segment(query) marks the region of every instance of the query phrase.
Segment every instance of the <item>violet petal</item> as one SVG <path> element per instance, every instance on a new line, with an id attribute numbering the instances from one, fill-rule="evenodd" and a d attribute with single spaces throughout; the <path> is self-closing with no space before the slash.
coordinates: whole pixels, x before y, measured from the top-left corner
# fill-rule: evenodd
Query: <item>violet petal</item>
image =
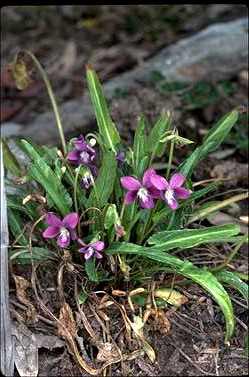
<path id="1" fill-rule="evenodd" d="M 85 252 L 84 250 L 84 256 L 86 260 L 89 260 L 94 254 L 94 250 L 89 248 L 86 248 Z"/>
<path id="2" fill-rule="evenodd" d="M 78 161 L 80 157 L 79 154 L 79 152 L 75 150 L 74 150 L 70 152 L 69 152 L 67 156 L 67 159 L 70 161 Z"/>
<path id="3" fill-rule="evenodd" d="M 90 246 L 92 246 L 95 250 L 100 251 L 102 251 L 104 249 L 105 245 L 103 241 L 97 241 L 90 244 Z"/>
<path id="4" fill-rule="evenodd" d="M 97 251 L 96 252 L 95 250 L 94 255 L 97 259 L 102 259 L 103 257 L 104 256 Z"/>
<path id="5" fill-rule="evenodd" d="M 186 199 L 191 195 L 191 191 L 185 188 L 181 187 L 178 187 L 174 189 L 175 194 L 176 198 L 182 199 Z"/>
<path id="6" fill-rule="evenodd" d="M 46 216 L 46 223 L 51 226 L 54 226 L 59 227 L 63 224 L 62 223 L 61 219 L 52 212 L 48 212 Z"/>
<path id="7" fill-rule="evenodd" d="M 129 191 L 125 194 L 124 198 L 124 202 L 125 204 L 129 204 L 133 203 L 136 199 L 137 195 L 137 191 Z"/>
<path id="8" fill-rule="evenodd" d="M 152 198 L 158 199 L 161 198 L 161 191 L 152 186 L 152 187 L 149 188 L 148 191 Z"/>
<path id="9" fill-rule="evenodd" d="M 140 186 L 141 188 L 141 183 L 136 179 L 131 176 L 126 176 L 121 178 L 121 184 L 123 187 L 124 188 L 128 190 L 139 190 Z"/>
<path id="10" fill-rule="evenodd" d="M 146 170 L 143 176 L 143 181 L 142 179 L 143 186 L 147 187 L 147 188 L 152 186 L 151 177 L 155 175 L 156 175 L 156 171 L 153 169 L 151 168 Z"/>
<path id="11" fill-rule="evenodd" d="M 49 226 L 42 234 L 43 237 L 46 238 L 52 238 L 56 237 L 59 233 L 60 232 L 60 228 L 56 226 Z"/>
<path id="12" fill-rule="evenodd" d="M 85 149 L 87 144 L 86 143 L 84 138 L 81 134 L 74 142 L 75 148 L 79 151 L 81 151 Z"/>
<path id="13" fill-rule="evenodd" d="M 154 208 L 154 202 L 151 196 L 148 195 L 146 198 L 147 199 L 141 200 L 143 199 L 139 199 L 140 206 L 145 209 L 149 209 Z"/>
<path id="14" fill-rule="evenodd" d="M 79 219 L 79 217 L 77 213 L 76 212 L 72 212 L 74 213 L 71 213 L 65 216 L 62 222 L 64 226 L 68 228 L 73 229 L 77 226 Z"/>
<path id="15" fill-rule="evenodd" d="M 62 247 L 60 248 L 65 248 L 69 246 L 70 242 L 70 236 L 66 237 L 64 236 L 66 235 L 62 235 L 60 234 L 57 239 L 57 242 L 58 246 Z"/>
<path id="16" fill-rule="evenodd" d="M 170 208 L 173 210 L 176 210 L 178 207 L 178 203 L 176 199 L 175 198 L 171 198 L 170 200 L 165 199 L 165 200 Z"/>
<path id="17" fill-rule="evenodd" d="M 172 188 L 176 188 L 182 186 L 186 178 L 180 173 L 175 173 L 171 178 L 169 183 Z"/>
<path id="18" fill-rule="evenodd" d="M 151 178 L 151 182 L 153 186 L 159 190 L 163 190 L 167 189 L 169 185 L 167 181 L 164 177 L 161 176 L 156 174 L 157 175 L 152 175 Z"/>

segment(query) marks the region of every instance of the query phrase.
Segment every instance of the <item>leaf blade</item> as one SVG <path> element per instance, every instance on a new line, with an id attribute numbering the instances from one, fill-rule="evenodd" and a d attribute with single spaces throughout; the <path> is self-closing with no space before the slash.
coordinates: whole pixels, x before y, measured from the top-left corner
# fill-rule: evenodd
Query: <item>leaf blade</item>
<path id="1" fill-rule="evenodd" d="M 186 160 L 181 164 L 180 168 L 180 172 L 187 177 L 190 177 L 196 165 L 210 153 L 216 150 L 227 136 L 234 125 L 237 122 L 239 114 L 237 110 L 233 110 L 220 119 L 211 129 L 206 136 L 203 141 L 202 145 L 196 148 Z"/>
<path id="2" fill-rule="evenodd" d="M 25 140 L 21 140 L 22 145 L 25 147 L 27 153 L 31 159 L 31 164 L 28 170 L 28 174 L 43 187 L 46 192 L 49 196 L 60 213 L 64 216 L 69 213 L 72 205 L 72 200 L 69 194 L 63 185 L 49 165 L 45 161 L 33 147 L 32 145 Z"/>
<path id="3" fill-rule="evenodd" d="M 95 201 L 97 201 L 100 208 L 104 207 L 112 193 L 116 176 L 117 168 L 117 162 L 114 154 L 111 150 L 104 153 L 102 164 L 97 178 L 95 182 L 95 189 L 93 188 L 89 197 L 88 202 L 88 207 L 94 206 Z"/>
<path id="4" fill-rule="evenodd" d="M 148 239 L 148 243 L 157 246 L 158 250 L 167 251 L 176 248 L 191 248 L 199 245 L 205 243 L 209 243 L 224 242 L 225 239 L 228 239 L 240 232 L 239 226 L 232 224 L 225 224 L 227 225 L 209 227 L 204 229 L 187 229 L 181 230 L 165 231 L 159 232 L 153 235 Z"/>
<path id="5" fill-rule="evenodd" d="M 178 273 L 186 277 L 199 284 L 199 285 L 210 293 L 219 305 L 224 315 L 226 322 L 226 332 L 225 341 L 227 342 L 232 336 L 234 329 L 234 319 L 232 303 L 227 293 L 221 284 L 211 272 L 197 267 L 187 260 L 183 261 L 176 257 L 160 251 L 154 247 L 145 247 L 129 243 L 114 243 L 110 248 L 106 250 L 106 254 L 130 254 L 139 255 L 167 265 L 173 268 Z"/>
<path id="6" fill-rule="evenodd" d="M 120 141 L 120 137 L 118 132 L 110 116 L 105 98 L 102 89 L 100 82 L 95 71 L 88 67 L 87 68 L 87 78 L 88 86 L 92 103 L 94 108 L 95 114 L 97 121 L 99 132 L 102 137 L 107 149 L 111 149 L 115 153 L 116 151 L 116 146 Z"/>

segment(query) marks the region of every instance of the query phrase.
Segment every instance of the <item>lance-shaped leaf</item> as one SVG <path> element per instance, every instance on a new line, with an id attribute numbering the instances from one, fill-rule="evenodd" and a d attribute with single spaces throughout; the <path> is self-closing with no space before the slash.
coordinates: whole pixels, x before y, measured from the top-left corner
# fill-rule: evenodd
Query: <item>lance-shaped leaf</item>
<path id="1" fill-rule="evenodd" d="M 120 137 L 118 132 L 110 116 L 105 98 L 103 94 L 102 88 L 96 73 L 89 67 L 87 67 L 87 80 L 91 99 L 94 109 L 100 134 L 103 142 L 106 147 L 116 153 L 116 146 L 120 141 Z"/>
<path id="2" fill-rule="evenodd" d="M 6 170 L 10 171 L 13 175 L 20 176 L 22 172 L 21 169 L 20 165 L 15 156 L 11 151 L 9 148 L 8 144 L 3 140 L 0 141 L 2 143 L 3 151 L 3 160 Z"/>
<path id="3" fill-rule="evenodd" d="M 25 246 L 28 244 L 28 240 L 27 239 L 23 233 L 24 226 L 20 215 L 18 212 L 10 208 L 8 208 L 8 221 L 11 233 L 14 238 L 14 239 L 18 239 L 18 244 Z"/>
<path id="4" fill-rule="evenodd" d="M 86 261 L 85 264 L 85 270 L 90 281 L 98 283 L 99 282 L 99 278 L 97 273 L 95 259 L 93 258 L 91 259 Z"/>
<path id="5" fill-rule="evenodd" d="M 96 180 L 95 185 L 92 190 L 88 202 L 89 207 L 97 205 L 101 208 L 105 206 L 109 198 L 113 191 L 113 188 L 116 176 L 117 168 L 117 162 L 114 154 L 111 150 L 104 153 L 102 164 Z"/>
<path id="6" fill-rule="evenodd" d="M 164 152 L 165 148 L 165 141 L 164 143 L 160 141 L 168 130 L 170 129 L 171 122 L 170 115 L 169 113 L 163 112 L 161 116 L 159 118 L 149 134 L 148 139 L 148 146 L 151 153 L 155 156 L 161 157 Z"/>
<path id="7" fill-rule="evenodd" d="M 24 205 L 23 206 L 22 200 L 23 198 L 17 195 L 11 194 L 10 193 L 7 197 L 7 207 L 18 211 L 26 215 L 32 220 L 33 220 L 38 217 L 37 216 L 36 205 L 33 203 L 27 203 Z"/>
<path id="8" fill-rule="evenodd" d="M 205 269 L 198 268 L 188 261 L 184 261 L 176 257 L 161 251 L 155 247 L 145 247 L 130 243 L 114 243 L 110 248 L 106 250 L 106 254 L 132 254 L 153 260 L 161 263 L 174 269 L 175 272 L 186 277 L 199 285 L 212 295 L 220 307 L 224 315 L 226 322 L 226 335 L 225 340 L 228 341 L 232 336 L 234 329 L 234 321 L 233 308 L 229 296 L 221 284 L 213 274 Z"/>
<path id="9" fill-rule="evenodd" d="M 9 256 L 10 260 L 14 261 L 20 264 L 31 264 L 32 260 L 37 262 L 41 262 L 46 261 L 50 259 L 56 260 L 57 257 L 55 253 L 45 248 L 37 247 L 33 247 L 32 249 L 32 253 L 31 253 L 29 248 L 25 249 L 13 249 L 9 254 Z"/>
<path id="10" fill-rule="evenodd" d="M 49 196 L 51 202 L 52 201 L 59 212 L 64 216 L 69 212 L 72 205 L 72 200 L 69 194 L 58 178 L 57 176 L 51 168 L 44 160 L 36 150 L 25 140 L 21 140 L 22 143 L 26 150 L 26 152 L 32 161 L 28 171 L 28 175 L 42 186 Z"/>
<path id="11" fill-rule="evenodd" d="M 148 239 L 148 243 L 156 246 L 158 250 L 164 251 L 168 251 L 175 248 L 183 249 L 190 248 L 197 246 L 201 244 L 210 243 L 214 243 L 223 242 L 228 240 L 239 233 L 240 229 L 238 225 L 230 224 L 210 227 L 202 229 L 187 229 L 181 230 L 165 231 L 159 232 L 155 234 Z"/>
<path id="12" fill-rule="evenodd" d="M 145 131 L 145 121 L 144 117 L 141 117 L 138 122 L 134 138 L 133 152 L 134 154 L 134 174 L 138 176 L 142 175 L 143 171 L 140 167 L 141 166 L 140 164 L 142 160 L 146 157 L 147 151 L 147 137 Z M 144 169 L 147 166 L 143 166 Z M 148 160 L 147 158 L 147 162 L 148 164 Z"/>
<path id="13" fill-rule="evenodd" d="M 185 177 L 190 177 L 194 169 L 198 163 L 210 153 L 217 149 L 229 133 L 231 129 L 238 120 L 238 111 L 234 110 L 226 115 L 213 127 L 211 129 L 206 136 L 203 141 L 202 145 L 196 148 L 192 153 L 183 163 L 180 167 L 180 171 Z"/>
<path id="14" fill-rule="evenodd" d="M 219 281 L 220 281 L 230 286 L 238 291 L 244 298 L 248 303 L 249 296 L 248 293 L 248 284 L 244 282 L 235 274 L 233 272 L 224 270 L 225 271 L 218 271 L 215 275 Z"/>

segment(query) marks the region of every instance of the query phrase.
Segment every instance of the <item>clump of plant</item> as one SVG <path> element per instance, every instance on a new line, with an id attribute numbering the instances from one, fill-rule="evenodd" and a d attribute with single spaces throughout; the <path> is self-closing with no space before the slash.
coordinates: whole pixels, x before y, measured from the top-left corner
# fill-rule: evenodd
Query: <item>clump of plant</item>
<path id="1" fill-rule="evenodd" d="M 90 66 L 86 70 L 88 87 L 97 122 L 98 131 L 66 141 L 64 135 L 59 113 L 50 83 L 40 64 L 30 52 L 25 53 L 36 65 L 43 77 L 51 99 L 59 132 L 62 148 L 39 146 L 28 140 L 19 140 L 18 145 L 30 160 L 27 166 L 21 166 L 4 142 L 5 164 L 9 173 L 5 185 L 15 187 L 15 191 L 8 194 L 8 222 L 13 239 L 10 252 L 10 261 L 18 263 L 32 263 L 33 267 L 49 260 L 53 263 L 67 259 L 74 270 L 80 267 L 80 272 L 87 280 L 83 294 L 83 302 L 94 289 L 104 289 L 110 300 L 111 293 L 122 298 L 126 295 L 131 309 L 132 320 L 125 316 L 122 305 L 119 307 L 128 327 L 133 331 L 151 360 L 155 359 L 154 352 L 143 336 L 142 329 L 149 316 L 160 307 L 160 300 L 176 306 L 184 302 L 184 297 L 172 287 L 160 287 L 153 291 L 152 310 L 147 307 L 151 294 L 146 287 L 149 278 L 158 272 L 165 272 L 170 276 L 183 276 L 185 281 L 199 284 L 216 301 L 224 315 L 226 326 L 225 340 L 227 344 L 234 331 L 234 317 L 232 303 L 224 285 L 229 285 L 238 290 L 247 301 L 248 287 L 244 280 L 245 276 L 230 270 L 228 264 L 245 240 L 238 225 L 205 226 L 205 218 L 211 213 L 225 206 L 248 197 L 248 193 L 243 193 L 218 202 L 208 200 L 208 194 L 217 189 L 217 182 L 210 182 L 199 190 L 200 183 L 192 181 L 192 175 L 199 162 L 219 147 L 238 119 L 238 110 L 234 109 L 211 128 L 200 146 L 196 147 L 180 165 L 172 167 L 176 146 L 189 145 L 193 142 L 181 137 L 172 124 L 171 114 L 164 111 L 153 126 L 149 126 L 143 116 L 138 119 L 133 145 L 129 146 L 123 144 L 118 131 L 110 116 L 98 77 Z M 198 245 L 230 244 L 233 249 L 231 256 L 221 264 L 212 268 L 196 266 L 185 257 L 181 258 L 181 250 L 190 250 Z M 19 53 L 12 68 L 19 88 L 24 88 L 28 83 L 29 79 L 25 56 Z M 135 304 L 147 310 L 145 316 L 140 316 L 134 308 Z M 160 167 L 160 172 L 154 167 L 155 161 L 165 161 Z M 87 368 L 77 359 L 82 367 Z M 128 286 L 129 292 L 124 288 Z"/>

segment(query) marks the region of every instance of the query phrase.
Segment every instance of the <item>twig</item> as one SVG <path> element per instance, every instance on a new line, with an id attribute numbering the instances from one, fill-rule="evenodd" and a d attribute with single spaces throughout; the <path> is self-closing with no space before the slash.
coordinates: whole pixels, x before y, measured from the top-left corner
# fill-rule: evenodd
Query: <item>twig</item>
<path id="1" fill-rule="evenodd" d="M 58 327 L 57 326 L 55 321 L 52 321 L 44 317 L 39 314 L 37 314 L 37 318 L 43 322 L 54 327 Z M 17 307 L 18 308 L 25 311 L 27 310 L 27 307 L 19 303 L 12 299 L 10 299 L 10 303 Z"/>

